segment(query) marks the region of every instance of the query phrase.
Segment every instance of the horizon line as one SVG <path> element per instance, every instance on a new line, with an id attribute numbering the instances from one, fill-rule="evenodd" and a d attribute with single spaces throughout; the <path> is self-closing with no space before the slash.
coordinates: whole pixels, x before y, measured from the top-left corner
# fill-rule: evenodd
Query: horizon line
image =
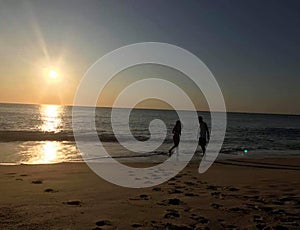
<path id="1" fill-rule="evenodd" d="M 262 112 L 258 112 L 240 111 L 226 111 L 226 113 L 238 113 L 251 114 L 255 114 L 260 115 L 258 114 L 267 115 L 279 115 L 296 116 L 300 116 L 300 114 L 296 113 L 282 113 Z M 73 105 L 67 104 L 61 105 L 63 104 L 57 104 L 37 103 L 30 103 L 10 102 L 0 102 L 0 104 L 7 104 L 26 105 L 38 105 L 36 106 L 44 105 L 63 106 L 69 107 L 73 107 Z M 139 107 L 135 107 L 134 109 L 154 110 L 161 110 L 170 111 L 174 111 L 174 109 L 164 108 L 159 108 Z M 114 107 L 104 106 L 100 106 L 98 105 L 94 108 L 105 108 L 110 109 Z M 206 112 L 204 113 L 213 112 L 222 112 L 220 111 L 211 111 L 199 110 L 195 110 L 198 112 Z M 114 108 L 123 109 L 131 109 L 133 108 L 125 107 L 116 107 Z M 93 107 L 95 106 L 84 105 L 82 105 L 80 106 L 77 107 Z M 184 109 L 180 109 L 180 111 L 191 111 L 193 110 Z"/>

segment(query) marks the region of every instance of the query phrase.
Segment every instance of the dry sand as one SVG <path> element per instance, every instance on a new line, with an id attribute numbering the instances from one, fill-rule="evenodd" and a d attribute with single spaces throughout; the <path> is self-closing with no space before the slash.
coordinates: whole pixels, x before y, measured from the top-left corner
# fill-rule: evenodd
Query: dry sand
<path id="1" fill-rule="evenodd" d="M 198 164 L 192 163 L 176 177 L 161 185 L 145 189 L 132 189 L 119 187 L 109 183 L 98 177 L 83 163 L 69 163 L 50 165 L 40 165 L 0 166 L 0 229 L 273 229 L 300 229 L 300 187 L 299 183 L 300 169 L 300 158 L 288 159 L 269 159 L 216 162 L 205 174 L 198 174 L 197 169 Z"/>

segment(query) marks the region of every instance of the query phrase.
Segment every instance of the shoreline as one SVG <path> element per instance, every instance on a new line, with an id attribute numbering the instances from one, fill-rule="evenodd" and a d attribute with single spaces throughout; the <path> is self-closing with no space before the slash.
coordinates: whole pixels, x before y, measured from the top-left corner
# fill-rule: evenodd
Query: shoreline
<path id="1" fill-rule="evenodd" d="M 264 151 L 250 152 L 252 153 L 247 155 L 232 153 L 220 153 L 214 163 L 225 164 L 242 164 L 248 163 L 254 164 L 258 163 L 258 165 L 263 164 L 261 161 L 265 162 L 275 160 L 273 161 L 278 161 L 288 159 L 300 159 L 300 155 L 297 150 L 289 151 L 290 155 L 281 154 L 288 151 L 277 150 L 276 155 L 270 155 L 265 152 L 269 151 Z M 112 158 L 122 163 L 137 164 L 159 164 L 164 162 L 168 157 L 166 152 L 162 151 L 155 152 L 151 152 L 150 154 L 144 153 L 146 154 L 122 155 L 118 155 L 112 156 Z M 7 166 L 30 165 L 47 165 L 62 164 L 75 163 L 73 164 L 82 163 L 86 163 L 78 152 L 78 159 L 56 162 L 37 163 L 15 162 L 0 162 L 0 166 Z M 109 159 L 109 158 L 105 156 L 93 157 L 95 158 L 88 159 L 88 162 L 99 163 L 106 163 L 105 161 Z M 194 155 L 190 161 L 190 163 L 198 163 L 202 160 L 202 156 L 198 155 L 201 153 L 198 150 Z M 290 166 L 288 165 L 282 165 L 274 165 L 279 167 Z M 286 160 L 290 163 L 294 163 L 291 160 Z M 91 160 L 95 160 L 94 162 Z"/>

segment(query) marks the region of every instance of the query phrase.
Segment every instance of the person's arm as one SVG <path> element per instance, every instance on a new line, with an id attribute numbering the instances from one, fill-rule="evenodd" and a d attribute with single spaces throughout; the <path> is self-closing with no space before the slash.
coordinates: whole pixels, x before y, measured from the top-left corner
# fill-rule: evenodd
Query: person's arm
<path id="1" fill-rule="evenodd" d="M 207 124 L 205 125 L 206 127 L 207 139 L 209 143 L 210 137 L 210 135 L 209 130 Z"/>

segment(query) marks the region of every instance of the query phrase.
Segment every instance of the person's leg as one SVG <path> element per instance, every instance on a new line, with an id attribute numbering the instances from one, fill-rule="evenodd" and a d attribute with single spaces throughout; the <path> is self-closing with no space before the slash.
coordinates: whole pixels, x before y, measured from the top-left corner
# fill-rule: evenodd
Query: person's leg
<path id="1" fill-rule="evenodd" d="M 178 162 L 179 156 L 179 146 L 178 144 L 175 150 L 176 154 L 176 159 Z"/>
<path id="2" fill-rule="evenodd" d="M 171 155 L 173 149 L 178 147 L 180 140 L 179 136 L 174 135 L 173 138 L 174 145 L 169 151 L 169 155 Z"/>
<path id="3" fill-rule="evenodd" d="M 206 140 L 205 139 L 200 137 L 199 140 L 199 144 L 202 150 L 202 155 L 204 155 L 206 151 Z"/>
<path id="4" fill-rule="evenodd" d="M 169 156 L 171 154 L 173 149 L 177 147 L 175 144 L 169 151 Z"/>
<path id="5" fill-rule="evenodd" d="M 201 146 L 203 154 L 204 155 L 206 151 L 206 146 L 204 145 Z"/>
<path id="6" fill-rule="evenodd" d="M 175 141 L 174 145 L 169 151 L 169 155 L 171 155 L 171 154 L 173 150 L 173 149 L 177 148 L 178 150 L 179 142 L 180 141 Z"/>
<path id="7" fill-rule="evenodd" d="M 206 146 L 202 144 L 201 147 L 203 153 L 203 157 L 206 151 Z"/>
<path id="8" fill-rule="evenodd" d="M 173 150 L 179 146 L 175 143 L 173 147 L 169 150 L 169 157 L 171 155 Z"/>

